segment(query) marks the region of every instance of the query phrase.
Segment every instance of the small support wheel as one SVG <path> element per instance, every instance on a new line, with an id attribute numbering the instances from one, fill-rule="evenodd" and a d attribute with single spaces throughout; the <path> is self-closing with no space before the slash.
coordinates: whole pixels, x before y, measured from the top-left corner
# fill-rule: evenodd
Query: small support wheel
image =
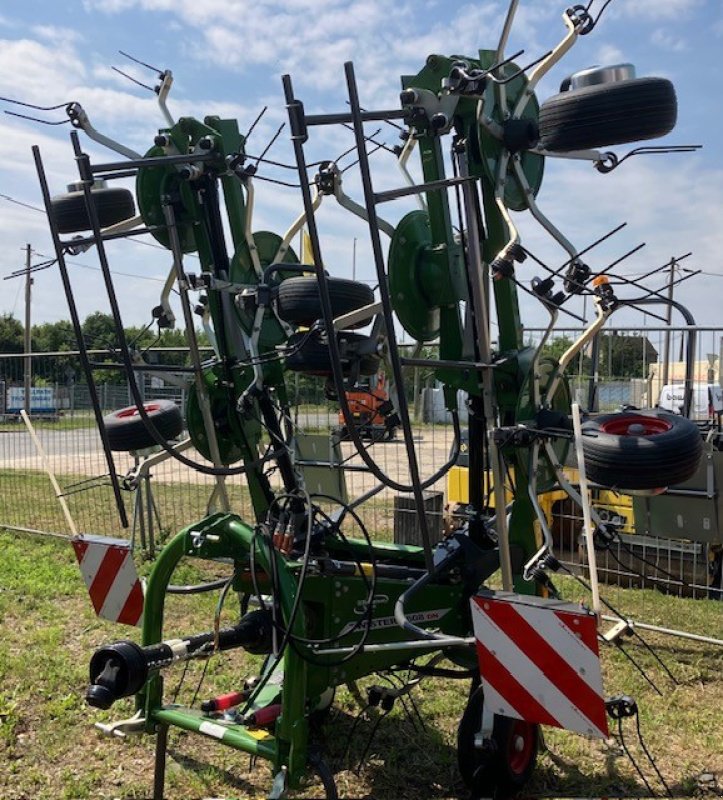
<path id="1" fill-rule="evenodd" d="M 472 692 L 460 722 L 458 730 L 458 765 L 465 784 L 475 797 L 491 797 L 497 800 L 506 800 L 522 790 L 529 780 L 534 770 L 539 749 L 539 725 L 495 714 L 491 738 L 484 742 L 478 742 L 484 705 L 483 687 L 479 686 Z"/>
<path id="2" fill-rule="evenodd" d="M 135 216 L 135 205 L 132 193 L 128 189 L 116 187 L 94 186 L 90 193 L 101 228 L 108 227 Z M 51 198 L 50 203 L 54 219 L 59 232 L 63 234 L 80 232 L 90 230 L 92 226 L 86 204 L 85 192 L 81 190 L 75 190 Z"/>
<path id="3" fill-rule="evenodd" d="M 109 445 L 112 451 L 128 452 L 151 447 L 157 444 L 156 440 L 150 432 L 139 412 L 138 407 L 134 405 L 113 412 L 103 417 Z M 183 423 L 181 412 L 174 402 L 169 400 L 150 400 L 143 404 L 146 415 L 157 431 L 167 441 L 174 439 L 182 433 Z"/>
<path id="4" fill-rule="evenodd" d="M 629 412 L 606 414 L 591 418 L 583 423 L 582 428 L 586 471 L 589 479 L 601 485 L 624 490 L 650 490 L 682 483 L 695 475 L 703 450 L 702 438 L 696 424 L 685 417 L 657 411 L 643 413 Z"/>
<path id="5" fill-rule="evenodd" d="M 540 108 L 539 117 L 540 142 L 544 149 L 554 152 L 564 152 L 610 146 L 655 138 L 665 135 L 674 128 L 677 117 L 677 102 L 674 88 L 670 81 L 662 78 L 649 77 L 604 83 L 562 92 L 546 100 Z"/>

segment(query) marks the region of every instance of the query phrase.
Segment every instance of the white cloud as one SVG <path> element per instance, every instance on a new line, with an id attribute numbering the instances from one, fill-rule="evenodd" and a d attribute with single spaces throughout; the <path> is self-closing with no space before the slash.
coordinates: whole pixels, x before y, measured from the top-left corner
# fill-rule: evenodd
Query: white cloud
<path id="1" fill-rule="evenodd" d="M 30 39 L 6 40 L 0 40 L 0 95 L 40 105 L 48 105 L 73 99 L 67 93 L 70 86 L 83 83 L 86 73 L 85 65 L 73 48 L 55 48 Z"/>
<path id="2" fill-rule="evenodd" d="M 602 65 L 611 65 L 620 63 L 626 61 L 625 55 L 619 47 L 610 43 L 602 43 L 597 47 L 595 58 L 595 63 Z"/>
<path id="3" fill-rule="evenodd" d="M 633 2 L 613 3 L 610 8 L 611 16 L 630 17 L 640 20 L 644 19 L 655 20 L 677 20 L 688 15 L 705 4 L 706 0 L 637 0 Z"/>
<path id="4" fill-rule="evenodd" d="M 36 25 L 31 28 L 32 33 L 39 38 L 57 47 L 61 47 L 80 42 L 83 38 L 77 30 L 65 27 L 50 25 Z"/>
<path id="5" fill-rule="evenodd" d="M 657 28 L 652 33 L 650 39 L 654 45 L 672 53 L 678 53 L 685 52 L 688 48 L 688 43 L 684 38 L 677 36 L 662 28 Z"/>

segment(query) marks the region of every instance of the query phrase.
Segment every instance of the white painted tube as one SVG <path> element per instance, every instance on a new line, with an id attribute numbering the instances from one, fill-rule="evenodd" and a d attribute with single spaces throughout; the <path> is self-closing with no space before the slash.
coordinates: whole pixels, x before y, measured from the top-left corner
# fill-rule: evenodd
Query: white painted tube
<path id="1" fill-rule="evenodd" d="M 593 610 L 597 617 L 599 625 L 601 614 L 601 608 L 595 549 L 594 548 L 590 497 L 586 475 L 582 438 L 581 421 L 579 404 L 573 402 L 572 411 L 573 427 L 579 474 L 580 493 L 582 502 L 583 520 L 587 557 L 590 575 L 590 582 L 592 593 L 592 602 Z"/>
<path id="2" fill-rule="evenodd" d="M 75 536 L 79 535 L 77 529 L 64 497 L 61 489 L 56 479 L 45 452 L 25 410 L 20 411 L 21 416 L 32 439 L 35 447 L 43 463 L 44 468 L 49 478 L 61 507 L 71 532 Z"/>

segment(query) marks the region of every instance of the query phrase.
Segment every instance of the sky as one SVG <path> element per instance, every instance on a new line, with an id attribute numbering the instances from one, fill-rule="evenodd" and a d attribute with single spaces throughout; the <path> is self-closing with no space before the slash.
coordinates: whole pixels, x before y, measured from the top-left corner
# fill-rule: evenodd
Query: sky
<path id="1" fill-rule="evenodd" d="M 145 83 L 155 83 L 155 74 L 120 56 L 120 49 L 159 69 L 172 69 L 175 81 L 168 104 L 173 117 L 217 115 L 237 118 L 244 133 L 265 105 L 269 108 L 250 136 L 246 151 L 260 155 L 286 117 L 280 76 L 288 72 L 308 112 L 338 112 L 346 108 L 343 62 L 353 60 L 362 104 L 368 108 L 398 108 L 401 75 L 417 73 L 430 53 L 476 56 L 478 49 L 495 49 L 508 3 L 491 0 L 469 3 L 452 0 L 260 0 L 28 0 L 0 5 L 0 96 L 45 106 L 79 100 L 97 130 L 136 150 L 146 152 L 163 121 L 152 94 L 110 69 L 115 65 Z M 662 76 L 673 80 L 678 98 L 678 124 L 672 133 L 653 144 L 701 144 L 699 153 L 632 157 L 610 175 L 601 175 L 587 162 L 547 159 L 539 206 L 580 250 L 623 221 L 627 227 L 587 257 L 594 272 L 644 241 L 647 246 L 619 268 L 627 276 L 641 275 L 693 250 L 681 266 L 704 271 L 676 288 L 676 298 L 688 306 L 699 324 L 721 325 L 723 282 L 723 152 L 720 148 L 723 6 L 719 0 L 612 0 L 594 31 L 580 41 L 537 87 L 540 101 L 556 93 L 563 77 L 594 64 L 635 63 L 638 76 Z M 30 147 L 39 144 L 54 195 L 77 177 L 66 125 L 51 126 L 0 114 L 0 134 L 7 154 L 0 164 L 0 278 L 23 266 L 25 243 L 33 245 L 35 264 L 53 253 Z M 108 248 L 126 325 L 147 324 L 171 263 L 166 251 L 125 240 Z M 374 271 L 365 224 L 326 199 L 318 213 L 325 267 L 331 274 L 373 281 Z M 565 33 L 561 17 L 566 5 L 558 0 L 521 0 L 507 53 L 524 48 L 523 64 L 553 47 Z M 285 233 L 302 208 L 299 190 L 257 180 L 254 229 Z M 109 310 L 93 251 L 69 260 L 80 315 Z M 31 314 L 35 323 L 69 318 L 56 267 L 36 273 Z M 515 216 L 524 244 L 550 265 L 562 264 L 566 255 L 525 212 Z M 336 158 L 353 144 L 349 131 L 314 128 L 307 150 L 307 160 Z M 379 189 L 403 185 L 392 155 L 382 151 L 372 157 L 375 185 Z M 22 279 L 0 282 L 0 313 L 25 314 Z M 288 131 L 283 130 L 267 157 L 293 165 Z M 529 327 L 545 318 L 537 301 L 523 298 L 522 318 Z M 415 205 L 409 199 L 382 207 L 392 224 Z M 362 196 L 355 168 L 344 174 L 344 190 L 361 203 Z M 96 162 L 118 158 L 81 135 L 83 146 Z M 261 176 L 294 182 L 295 171 L 262 167 Z M 541 272 L 529 260 L 518 268 L 518 277 L 526 283 Z M 383 125 L 376 137 L 393 147 L 399 132 Z M 48 122 L 64 119 L 62 111 L 38 112 Z M 652 285 L 659 289 L 667 278 L 661 272 Z M 613 148 L 621 157 L 635 145 Z M 25 111 L 0 101 L 1 109 Z M 601 8 L 604 0 L 594 0 L 593 13 Z"/>

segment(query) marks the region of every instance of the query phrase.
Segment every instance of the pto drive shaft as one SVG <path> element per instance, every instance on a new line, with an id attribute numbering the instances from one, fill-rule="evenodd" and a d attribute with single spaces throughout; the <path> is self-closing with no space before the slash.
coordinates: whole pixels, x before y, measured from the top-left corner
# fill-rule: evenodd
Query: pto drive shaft
<path id="1" fill-rule="evenodd" d="M 143 687 L 150 673 L 164 668 L 174 663 L 191 659 L 215 650 L 226 650 L 241 647 L 254 654 L 269 653 L 271 648 L 272 617 L 268 610 L 256 610 L 246 614 L 236 626 L 220 629 L 217 635 L 212 631 L 142 647 L 134 642 L 125 640 L 102 647 L 94 653 L 89 664 L 90 684 L 86 692 L 86 701 L 94 708 L 108 709 L 117 699 L 135 694 Z"/>

